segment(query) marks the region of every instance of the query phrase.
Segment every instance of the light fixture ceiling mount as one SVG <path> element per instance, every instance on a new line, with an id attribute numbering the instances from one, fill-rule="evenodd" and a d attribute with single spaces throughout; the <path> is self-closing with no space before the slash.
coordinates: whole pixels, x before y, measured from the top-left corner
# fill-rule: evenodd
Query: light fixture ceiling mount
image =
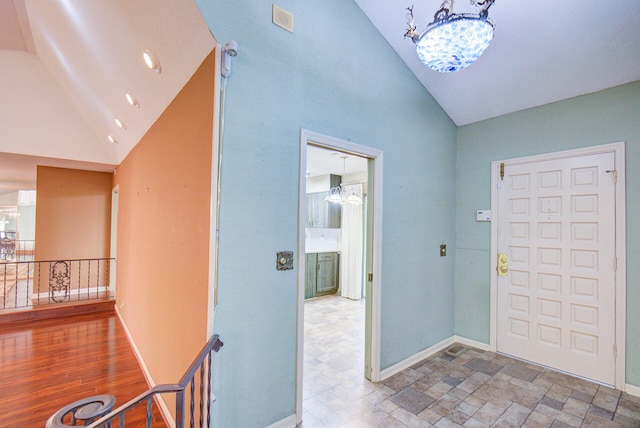
<path id="1" fill-rule="evenodd" d="M 433 20 L 420 35 L 416 30 L 413 14 L 413 6 L 407 9 L 408 28 L 404 35 L 411 38 L 416 45 L 417 54 L 420 60 L 431 69 L 440 72 L 454 72 L 464 69 L 476 61 L 491 43 L 493 37 L 495 25 L 488 17 L 488 9 L 494 4 L 495 0 L 470 0 L 471 4 L 478 8 L 478 13 L 453 13 L 454 0 L 444 0 L 440 8 L 436 12 Z"/>

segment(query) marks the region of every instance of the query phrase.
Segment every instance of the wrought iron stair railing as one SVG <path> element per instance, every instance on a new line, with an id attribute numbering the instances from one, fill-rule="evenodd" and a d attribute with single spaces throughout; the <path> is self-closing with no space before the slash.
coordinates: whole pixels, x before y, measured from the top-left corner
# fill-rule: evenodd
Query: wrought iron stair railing
<path id="1" fill-rule="evenodd" d="M 154 397 L 160 394 L 175 394 L 175 427 L 180 428 L 197 426 L 202 427 L 210 427 L 212 411 L 211 405 L 215 400 L 215 396 L 212 391 L 212 365 L 214 353 L 219 351 L 223 344 L 216 333 L 207 343 L 187 370 L 178 383 L 157 385 L 113 410 L 115 403 L 113 396 L 106 395 L 94 396 L 79 400 L 64 407 L 50 417 L 46 424 L 45 428 L 61 428 L 79 425 L 85 425 L 92 428 L 118 427 L 122 428 L 126 426 L 126 414 L 142 405 L 146 405 L 146 428 L 152 427 Z M 136 422 L 136 428 L 141 425 Z"/>

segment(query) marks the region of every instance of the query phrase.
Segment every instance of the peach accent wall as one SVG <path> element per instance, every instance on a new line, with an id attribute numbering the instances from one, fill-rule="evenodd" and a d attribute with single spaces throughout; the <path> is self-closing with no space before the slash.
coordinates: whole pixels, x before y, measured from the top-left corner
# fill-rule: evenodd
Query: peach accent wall
<path id="1" fill-rule="evenodd" d="M 37 171 L 36 238 L 35 260 L 50 260 L 109 257 L 112 177 L 110 173 L 38 166 Z"/>
<path id="2" fill-rule="evenodd" d="M 213 118 L 215 50 L 203 62 L 191 79 L 117 169 L 113 184 L 119 186 L 117 253 L 117 306 L 154 384 L 177 382 L 206 341 L 207 330 L 211 196 Z"/>

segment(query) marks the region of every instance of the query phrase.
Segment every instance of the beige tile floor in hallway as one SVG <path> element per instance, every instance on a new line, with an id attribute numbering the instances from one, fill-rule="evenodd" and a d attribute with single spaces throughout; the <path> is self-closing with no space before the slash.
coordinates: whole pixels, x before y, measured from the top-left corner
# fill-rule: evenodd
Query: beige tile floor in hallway
<path id="1" fill-rule="evenodd" d="M 335 296 L 327 296 L 305 302 L 305 332 L 303 428 L 328 427 L 527 427 L 640 427 L 640 398 L 603 386 L 489 352 L 469 348 L 456 358 L 439 353 L 380 383 L 371 383 L 363 378 L 364 300 L 354 301 Z"/>

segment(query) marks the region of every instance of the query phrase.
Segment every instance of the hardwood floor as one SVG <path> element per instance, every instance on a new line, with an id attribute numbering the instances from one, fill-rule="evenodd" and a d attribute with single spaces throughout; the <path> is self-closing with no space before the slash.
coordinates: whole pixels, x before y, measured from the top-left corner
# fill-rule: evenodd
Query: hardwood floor
<path id="1" fill-rule="evenodd" d="M 58 318 L 0 325 L 0 427 L 43 427 L 47 419 L 62 407 L 79 399 L 94 395 L 107 394 L 115 395 L 117 407 L 147 390 L 148 386 L 119 320 L 113 311 L 93 313 Z M 143 426 L 144 408 L 127 415 L 127 426 Z M 165 426 L 154 403 L 154 426 Z"/>

